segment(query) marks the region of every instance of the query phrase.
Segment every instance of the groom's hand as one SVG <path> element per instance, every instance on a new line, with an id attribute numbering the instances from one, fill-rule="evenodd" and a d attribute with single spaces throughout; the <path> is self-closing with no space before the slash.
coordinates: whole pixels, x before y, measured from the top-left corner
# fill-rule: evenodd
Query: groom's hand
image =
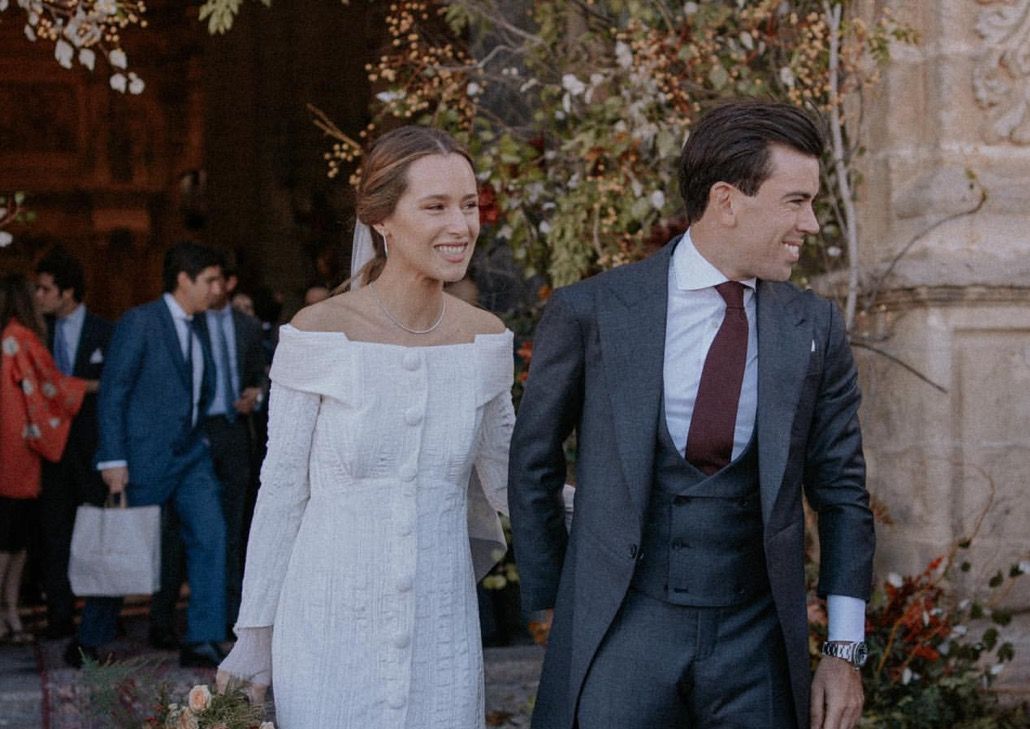
<path id="1" fill-rule="evenodd" d="M 853 729 L 860 717 L 864 699 L 864 695 L 860 672 L 855 670 L 847 661 L 832 657 L 822 657 L 816 671 L 811 688 L 811 729 Z"/>

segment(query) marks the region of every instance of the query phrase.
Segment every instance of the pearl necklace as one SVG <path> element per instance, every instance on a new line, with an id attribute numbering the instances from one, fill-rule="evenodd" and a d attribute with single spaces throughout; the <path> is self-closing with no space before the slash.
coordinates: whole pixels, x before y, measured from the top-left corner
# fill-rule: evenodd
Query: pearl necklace
<path id="1" fill-rule="evenodd" d="M 382 311 L 390 320 L 393 323 L 405 331 L 412 334 L 419 335 L 427 334 L 435 330 L 442 323 L 446 309 L 446 299 L 443 298 L 439 314 L 434 323 L 426 329 L 419 330 L 408 327 L 392 314 L 378 294 L 374 285 L 370 283 L 367 288 L 369 289 Z"/>

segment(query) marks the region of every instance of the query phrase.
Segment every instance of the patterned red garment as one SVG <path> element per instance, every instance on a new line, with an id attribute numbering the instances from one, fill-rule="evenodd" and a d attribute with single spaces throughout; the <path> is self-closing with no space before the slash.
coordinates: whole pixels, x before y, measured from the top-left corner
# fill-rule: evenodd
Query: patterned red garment
<path id="1" fill-rule="evenodd" d="M 86 389 L 86 380 L 62 375 L 46 347 L 31 330 L 12 319 L 0 335 L 0 466 L 0 496 L 19 499 L 37 498 L 40 491 L 41 457 L 53 461 L 59 460 L 65 447 L 72 419 L 81 407 Z"/>

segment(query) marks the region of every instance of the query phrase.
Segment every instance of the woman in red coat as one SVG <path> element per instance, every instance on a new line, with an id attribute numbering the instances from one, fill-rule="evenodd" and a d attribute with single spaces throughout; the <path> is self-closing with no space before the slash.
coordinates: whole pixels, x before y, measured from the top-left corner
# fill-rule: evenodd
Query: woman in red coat
<path id="1" fill-rule="evenodd" d="M 18 599 L 32 517 L 30 508 L 40 492 L 41 458 L 58 461 L 64 449 L 72 419 L 81 406 L 86 389 L 84 380 L 63 375 L 57 368 L 45 344 L 45 325 L 35 305 L 29 282 L 20 273 L 0 277 L 0 638 L 22 641 L 29 639 L 18 616 Z"/>

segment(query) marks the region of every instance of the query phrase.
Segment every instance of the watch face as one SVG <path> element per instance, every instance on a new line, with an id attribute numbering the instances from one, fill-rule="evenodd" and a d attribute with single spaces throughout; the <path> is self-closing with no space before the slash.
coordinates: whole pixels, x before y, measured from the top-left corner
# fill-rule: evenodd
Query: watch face
<path id="1" fill-rule="evenodd" d="M 864 642 L 856 645 L 854 649 L 853 660 L 854 665 L 861 667 L 865 665 L 868 657 L 868 648 Z"/>

